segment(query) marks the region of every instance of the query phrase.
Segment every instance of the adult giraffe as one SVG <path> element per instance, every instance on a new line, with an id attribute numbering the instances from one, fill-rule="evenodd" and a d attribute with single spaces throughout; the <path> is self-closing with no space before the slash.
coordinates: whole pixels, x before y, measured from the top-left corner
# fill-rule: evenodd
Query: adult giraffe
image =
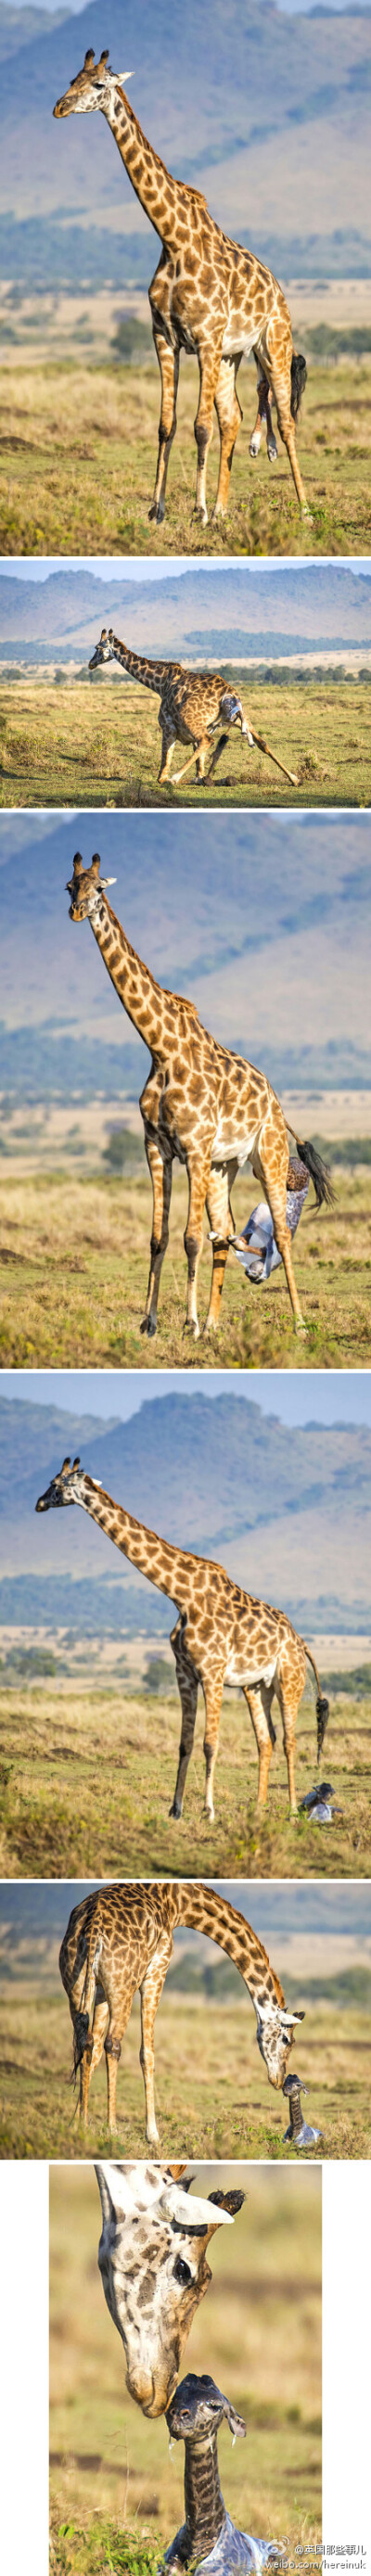
<path id="1" fill-rule="evenodd" d="M 276 401 L 279 431 L 286 448 L 301 514 L 310 515 L 296 453 L 295 425 L 306 374 L 305 360 L 293 350 L 291 320 L 283 292 L 270 270 L 242 246 L 228 239 L 209 213 L 205 198 L 197 189 L 175 180 L 145 137 L 122 85 L 126 76 L 111 72 L 106 48 L 95 65 L 93 48 L 87 49 L 83 67 L 53 108 L 55 118 L 101 110 L 110 126 L 133 188 L 162 243 L 161 260 L 149 289 L 154 341 L 161 374 L 162 390 L 158 460 L 154 497 L 149 516 L 161 524 L 164 518 L 168 459 L 176 428 L 176 402 L 181 349 L 198 357 L 200 393 L 195 425 L 197 452 L 196 509 L 203 524 L 207 524 L 206 473 L 215 404 L 220 434 L 220 469 L 214 516 L 226 514 L 233 451 L 242 416 L 235 380 L 241 360 L 253 353 L 258 370 L 258 413 L 249 453 L 257 454 L 265 416 L 270 459 L 277 452 L 271 421 L 271 395 Z"/>
<path id="2" fill-rule="evenodd" d="M 216 2191 L 207 2199 L 191 2196 L 192 2178 L 184 2164 L 136 2162 L 120 2163 L 99 2162 L 95 2168 L 101 2200 L 102 2224 L 98 2261 L 106 2302 L 124 2346 L 127 2386 L 131 2396 L 148 2418 L 155 2419 L 165 2411 L 177 2382 L 180 2360 L 194 2315 L 208 2287 L 212 2275 L 205 2256 L 211 2239 L 220 2225 L 231 2223 L 243 2204 L 244 2191 Z"/>
<path id="3" fill-rule="evenodd" d="M 252 749 L 255 745 L 267 755 L 292 785 L 298 786 L 298 774 L 292 773 L 245 717 L 241 700 L 219 672 L 191 670 L 178 662 L 169 662 L 136 653 L 110 630 L 104 628 L 88 664 L 91 671 L 115 659 L 127 675 L 160 697 L 159 722 L 162 739 L 162 748 L 158 784 L 168 783 L 175 740 L 194 747 L 180 771 L 173 773 L 172 784 L 179 784 L 195 760 L 197 782 L 204 781 L 206 759 L 211 749 L 212 755 L 206 775 L 206 784 L 212 776 L 228 738 L 228 731 L 217 732 L 220 723 L 232 730 L 240 725 L 241 735 Z"/>
<path id="4" fill-rule="evenodd" d="M 203 1691 L 206 1715 L 204 1746 L 206 1770 L 205 1811 L 209 1821 L 214 1819 L 213 1782 L 217 1755 L 219 1725 L 224 1683 L 244 1692 L 252 1721 L 259 1754 L 258 1805 L 265 1806 L 272 1749 L 276 1739 L 271 1714 L 272 1699 L 276 1693 L 282 1716 L 291 1813 L 296 1813 L 295 1778 L 295 1726 L 309 1660 L 317 1682 L 317 1741 L 319 1758 L 328 1717 L 328 1700 L 322 1697 L 315 1657 L 285 1614 L 246 1594 L 216 1561 L 208 1561 L 169 1543 L 142 1524 L 117 1503 L 81 1467 L 77 1457 L 72 1464 L 67 1458 L 35 1506 L 36 1512 L 79 1504 L 138 1569 L 177 1606 L 178 1618 L 170 1640 L 175 1659 L 182 1714 L 179 1764 L 171 1815 L 181 1816 L 185 1781 L 194 1738 L 199 1683 Z"/>
<path id="5" fill-rule="evenodd" d="M 80 2114 L 87 2125 L 90 2079 L 106 2050 L 108 2127 L 115 2132 L 117 2072 L 122 2040 L 129 2021 L 135 1994 L 141 1992 L 141 2065 L 145 2090 L 146 2140 L 150 2147 L 159 2145 L 155 2108 L 154 2079 L 154 2022 L 172 1955 L 174 1930 L 184 1923 L 212 1938 L 234 1962 L 251 1997 L 257 2020 L 257 2043 L 273 2089 L 282 2089 L 297 2022 L 306 2017 L 286 2007 L 283 1989 L 258 1936 L 242 1914 L 208 1884 L 175 1881 L 156 1883 L 135 1882 L 101 1887 L 72 1910 L 60 1951 L 59 1966 L 73 2021 L 75 2069 L 80 2068 Z"/>
<path id="6" fill-rule="evenodd" d="M 116 880 L 100 880 L 100 856 L 96 853 L 85 871 L 80 853 L 76 853 L 67 890 L 71 896 L 70 917 L 76 924 L 88 919 L 112 983 L 133 1025 L 138 1029 L 152 1056 L 151 1070 L 140 1100 L 153 1194 L 151 1257 L 146 1308 L 140 1330 L 152 1337 L 157 1330 L 157 1307 L 162 1265 L 168 1241 L 173 1162 L 177 1159 L 186 1166 L 189 1188 L 189 1209 L 184 1240 L 188 1266 L 187 1329 L 198 1339 L 197 1276 L 202 1244 L 202 1225 L 205 1204 L 212 1234 L 213 1272 L 206 1331 L 217 1329 L 228 1248 L 235 1231 L 229 1195 L 238 1170 L 249 1159 L 256 1177 L 262 1182 L 284 1267 L 296 1330 L 305 1331 L 296 1287 L 286 1209 L 290 1153 L 285 1115 L 267 1076 L 219 1044 L 203 1027 L 194 1004 L 161 988 L 133 949 L 107 899 L 106 886 Z M 333 1196 L 327 1170 L 313 1146 L 296 1138 L 302 1161 L 314 1184 L 317 1206 Z"/>

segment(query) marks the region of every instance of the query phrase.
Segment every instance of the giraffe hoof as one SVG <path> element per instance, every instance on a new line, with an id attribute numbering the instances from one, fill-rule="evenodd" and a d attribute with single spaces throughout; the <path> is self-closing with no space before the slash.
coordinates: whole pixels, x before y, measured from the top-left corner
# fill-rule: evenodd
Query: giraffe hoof
<path id="1" fill-rule="evenodd" d="M 254 436 L 253 433 L 250 443 L 249 452 L 252 459 L 256 458 L 260 449 L 260 435 Z"/>
<path id="2" fill-rule="evenodd" d="M 162 524 L 165 517 L 165 505 L 153 503 L 150 508 L 148 514 L 149 521 L 158 524 Z"/>
<path id="3" fill-rule="evenodd" d="M 168 1814 L 170 1818 L 180 1819 L 182 1814 L 182 1809 L 179 1800 L 178 1802 L 175 1796 Z"/>
<path id="4" fill-rule="evenodd" d="M 268 459 L 271 464 L 277 461 L 278 452 L 276 442 L 274 441 L 267 443 L 267 449 Z"/>
<path id="5" fill-rule="evenodd" d="M 149 1315 L 148 1317 L 144 1317 L 140 1326 L 140 1331 L 141 1335 L 147 1335 L 147 1337 L 151 1338 L 155 1336 L 157 1328 L 156 1320 L 154 1316 Z"/>
<path id="6" fill-rule="evenodd" d="M 195 1321 L 186 1319 L 183 1326 L 183 1339 L 188 1334 L 196 1342 L 200 1336 L 200 1330 L 198 1321 Z"/>
<path id="7" fill-rule="evenodd" d="M 306 1337 L 307 1335 L 307 1327 L 305 1322 L 300 1318 L 295 1318 L 294 1328 L 296 1333 L 298 1333 Z"/>

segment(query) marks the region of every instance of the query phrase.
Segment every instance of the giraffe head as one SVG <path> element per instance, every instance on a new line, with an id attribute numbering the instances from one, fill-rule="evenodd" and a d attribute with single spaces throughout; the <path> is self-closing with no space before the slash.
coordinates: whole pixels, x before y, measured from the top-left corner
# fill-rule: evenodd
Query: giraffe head
<path id="1" fill-rule="evenodd" d="M 77 1456 L 72 1465 L 68 1456 L 64 1461 L 61 1469 L 51 1481 L 44 1494 L 38 1500 L 35 1507 L 37 1513 L 50 1509 L 62 1507 L 84 1501 L 85 1489 L 86 1485 L 92 1486 L 93 1480 L 86 1477 L 84 1472 L 80 1467 L 80 1462 Z M 98 1486 L 99 1480 L 94 1479 L 94 1488 Z"/>
<path id="2" fill-rule="evenodd" d="M 89 669 L 92 670 L 102 664 L 115 659 L 114 640 L 113 629 L 108 631 L 103 627 L 99 641 L 89 662 Z"/>
<path id="3" fill-rule="evenodd" d="M 75 923 L 94 916 L 104 889 L 116 882 L 115 878 L 100 879 L 100 856 L 94 853 L 90 866 L 84 871 L 81 854 L 76 852 L 73 863 L 73 877 L 67 884 L 66 890 L 72 895 L 68 915 Z"/>
<path id="4" fill-rule="evenodd" d="M 156 2417 L 165 2412 L 176 2387 L 180 2358 L 194 2315 L 211 2278 L 205 2252 L 218 2225 L 230 2222 L 243 2200 L 243 2193 L 217 2193 L 214 2200 L 188 2199 L 189 2184 L 177 2179 L 184 2169 L 140 2164 L 134 2166 L 101 2163 L 95 2167 L 100 2192 L 103 2224 L 98 2259 L 107 2306 L 124 2344 L 128 2390 L 147 2416 Z"/>
<path id="5" fill-rule="evenodd" d="M 246 2423 L 208 2374 L 198 2375 L 189 2372 L 177 2389 L 171 2401 L 166 2417 L 170 2440 L 205 2439 L 217 2431 L 225 2418 L 232 2433 L 233 2440 L 246 2437 Z"/>
<path id="6" fill-rule="evenodd" d="M 274 2089 L 282 2089 L 288 2061 L 294 2043 L 296 2023 L 301 2023 L 305 2016 L 304 2011 L 295 2012 L 281 2003 L 273 1996 L 269 1995 L 266 2002 L 253 1997 L 257 2021 L 257 2043 L 267 2069 L 269 2080 Z"/>
<path id="7" fill-rule="evenodd" d="M 86 51 L 83 69 L 75 76 L 65 93 L 56 103 L 53 110 L 54 117 L 58 119 L 68 116 L 72 113 L 90 113 L 97 109 L 105 109 L 110 104 L 112 93 L 118 83 L 121 89 L 124 81 L 132 76 L 129 71 L 122 74 L 112 74 L 109 64 L 109 48 L 103 51 L 98 62 L 94 64 L 94 49 L 90 48 Z"/>

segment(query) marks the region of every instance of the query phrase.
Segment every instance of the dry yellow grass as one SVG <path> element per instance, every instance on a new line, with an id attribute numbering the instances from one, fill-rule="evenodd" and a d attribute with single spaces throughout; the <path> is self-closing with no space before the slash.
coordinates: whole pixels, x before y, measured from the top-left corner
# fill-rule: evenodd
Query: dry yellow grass
<path id="1" fill-rule="evenodd" d="M 270 469 L 264 445 L 255 466 L 249 455 L 249 442 L 256 410 L 255 367 L 243 368 L 238 385 L 245 415 L 233 463 L 228 517 L 202 530 L 193 515 L 196 457 L 193 427 L 198 395 L 197 367 L 192 361 L 181 368 L 177 437 L 170 461 L 165 528 L 157 529 L 147 520 L 154 482 L 159 410 L 159 377 L 152 354 L 145 367 L 93 363 L 86 358 L 27 362 L 21 348 L 17 360 L 6 360 L 3 380 L 0 473 L 0 543 L 4 554 L 183 554 L 358 555 L 370 552 L 370 360 L 366 358 L 319 367 L 311 361 L 298 434 L 298 453 L 313 516 L 310 527 L 300 520 L 287 458 L 280 441 L 277 466 Z M 218 442 L 216 424 L 207 480 L 210 513 L 216 493 Z"/>
<path id="2" fill-rule="evenodd" d="M 219 2441 L 223 2489 L 238 2527 L 309 2544 L 320 2538 L 321 2326 L 321 2179 L 316 2170 L 265 2171 L 210 2165 L 197 2173 L 195 2187 L 207 2193 L 221 2183 L 247 2189 L 246 2204 L 231 2228 L 214 2240 L 211 2254 L 213 2281 L 193 2323 L 183 2367 L 211 2373 L 247 2419 L 247 2441 L 234 2449 L 223 2431 Z M 165 2423 L 147 2425 L 126 2392 L 122 2349 L 105 2305 L 96 2263 L 101 2214 L 93 2172 L 53 2169 L 50 2178 L 51 2260 L 51 2489 L 54 2528 L 68 2524 L 68 2555 L 57 2557 L 57 2566 L 90 2569 L 90 2528 L 114 2516 L 122 2535 L 135 2525 L 138 2541 L 158 2537 L 167 2545 L 182 2517 L 183 2448 L 179 2444 L 170 2461 Z M 108 2555 L 96 2565 L 118 2564 Z M 130 2554 L 117 2563 L 133 2566 Z"/>
<path id="3" fill-rule="evenodd" d="M 295 1272 L 307 1327 L 306 1339 L 295 1336 L 283 1270 L 265 1288 L 253 1291 L 232 1256 L 227 1264 L 219 1332 L 194 1344 L 183 1341 L 187 1278 L 183 1240 L 187 1203 L 186 1175 L 178 1168 L 174 1175 L 169 1246 L 162 1274 L 157 1337 L 149 1342 L 140 1333 L 148 1280 L 152 1195 L 142 1144 L 143 1169 L 134 1180 L 108 1180 L 79 1171 L 9 1176 L 4 1162 L 0 1190 L 1 1253 L 0 1366 L 24 1367 L 177 1368 L 187 1360 L 198 1368 L 367 1368 L 371 1361 L 370 1253 L 371 1172 L 365 1167 L 352 1172 L 335 1169 L 336 1205 L 317 1214 L 311 1191 L 294 1248 Z M 232 1190 L 237 1225 L 244 1224 L 257 1196 L 257 1184 L 247 1166 Z M 207 1310 L 212 1258 L 206 1242 L 199 1273 L 199 1316 L 202 1327 Z"/>
<path id="4" fill-rule="evenodd" d="M 257 2047 L 253 2009 L 236 1973 L 225 2000 L 180 1991 L 167 1982 L 155 2026 L 156 2105 L 161 2154 L 167 2159 L 193 2156 L 288 2160 L 297 2168 L 297 2153 L 284 2144 L 289 2105 L 271 2090 Z M 91 2084 L 88 2133 L 80 2131 L 77 2094 L 71 2085 L 72 2033 L 68 2004 L 56 1972 L 56 1983 L 40 1977 L 23 1984 L 21 1976 L 3 1988 L 0 2016 L 2 2091 L 0 2118 L 0 2157 L 80 2160 L 109 2152 L 106 2112 L 106 2067 L 104 2059 Z M 293 2060 L 309 2090 L 305 2116 L 321 2133 L 319 2145 L 310 2152 L 316 2161 L 370 2156 L 369 2074 L 371 2042 L 369 2013 L 359 2002 L 343 2007 L 334 1999 L 306 1995 L 306 1982 L 295 1978 L 295 2006 L 306 2005 Z M 116 2153 L 125 2157 L 145 2155 L 144 2091 L 139 2061 L 140 2018 L 137 1998 L 124 2040 L 118 2079 Z M 72 1891 L 62 1887 L 60 1905 L 61 1937 L 67 1923 Z M 279 1940 L 269 1940 L 273 1965 L 282 1973 Z M 252 1898 L 253 1925 L 259 1930 L 259 1899 Z M 323 1942 L 323 1971 L 326 1976 L 327 1942 Z M 291 1995 L 291 1982 L 284 1978 L 284 1990 Z"/>
<path id="5" fill-rule="evenodd" d="M 190 1767 L 182 1822 L 170 1817 L 179 1744 L 180 1716 L 176 1684 L 169 1699 L 129 1693 L 124 1680 L 103 1688 L 60 1679 L 55 1683 L 1 1690 L 0 1870 L 2 1877 L 126 1877 L 156 1874 L 221 1878 L 318 1878 L 368 1878 L 371 1866 L 370 1794 L 371 1744 L 369 1698 L 332 1695 L 325 1769 L 344 1813 L 341 1821 L 320 1832 L 305 1815 L 289 1820 L 286 1764 L 279 1721 L 266 1812 L 256 1817 L 257 1767 L 256 1747 L 243 1701 L 228 1691 L 223 1702 L 216 1783 L 215 1824 L 208 1826 L 203 1811 L 202 1709 L 197 1720 L 194 1759 Z M 296 1772 L 297 1796 L 302 1798 L 317 1776 L 314 1699 L 308 1690 L 298 1715 Z M 94 1671 L 94 1641 L 89 1652 Z"/>
<path id="6" fill-rule="evenodd" d="M 94 807 L 171 806 L 300 808 L 369 805 L 371 792 L 370 722 L 370 686 L 361 678 L 334 682 L 329 672 L 320 683 L 313 676 L 302 685 L 293 675 L 277 689 L 249 674 L 247 683 L 236 670 L 238 688 L 253 723 L 300 781 L 292 787 L 265 756 L 250 750 L 233 731 L 211 784 L 197 787 L 192 767 L 181 786 L 158 786 L 160 747 L 157 698 L 141 686 L 102 679 L 99 685 L 68 679 L 58 687 L 40 676 L 2 685 L 0 692 L 0 807 Z M 233 670 L 233 634 L 227 668 Z"/>

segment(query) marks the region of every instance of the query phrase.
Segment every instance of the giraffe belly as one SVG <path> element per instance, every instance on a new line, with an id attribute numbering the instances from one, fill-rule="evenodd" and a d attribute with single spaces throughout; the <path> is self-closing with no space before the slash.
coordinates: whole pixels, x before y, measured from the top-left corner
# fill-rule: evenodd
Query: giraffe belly
<path id="1" fill-rule="evenodd" d="M 276 1655 L 263 1665 L 257 1651 L 252 1647 L 242 1647 L 238 1650 L 232 1650 L 228 1662 L 227 1669 L 224 1676 L 225 1684 L 249 1688 L 262 1681 L 269 1687 L 274 1680 L 277 1659 Z"/>
<path id="2" fill-rule="evenodd" d="M 228 358 L 249 357 L 252 353 L 260 334 L 258 321 L 252 317 L 249 321 L 240 314 L 233 317 L 232 313 L 227 323 L 223 338 L 222 351 L 222 356 Z"/>
<path id="3" fill-rule="evenodd" d="M 258 1143 L 260 1123 L 255 1122 L 251 1127 L 241 1131 L 241 1127 L 235 1129 L 232 1122 L 220 1116 L 213 1141 L 212 1158 L 212 1167 L 217 1167 L 230 1160 L 236 1160 L 240 1169 L 253 1155 Z"/>

